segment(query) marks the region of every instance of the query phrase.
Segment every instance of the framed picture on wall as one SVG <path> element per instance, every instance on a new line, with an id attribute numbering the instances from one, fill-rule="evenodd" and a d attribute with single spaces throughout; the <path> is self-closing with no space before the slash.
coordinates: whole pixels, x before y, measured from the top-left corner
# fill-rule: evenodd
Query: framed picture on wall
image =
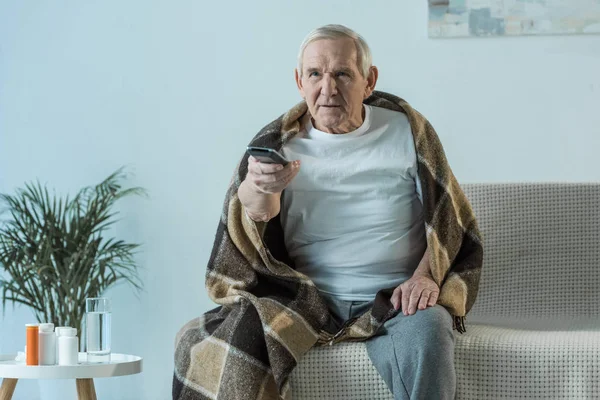
<path id="1" fill-rule="evenodd" d="M 600 34 L 600 0 L 438 0 L 429 0 L 429 36 L 433 38 L 452 37 L 469 37 L 534 35 L 575 34 Z"/>

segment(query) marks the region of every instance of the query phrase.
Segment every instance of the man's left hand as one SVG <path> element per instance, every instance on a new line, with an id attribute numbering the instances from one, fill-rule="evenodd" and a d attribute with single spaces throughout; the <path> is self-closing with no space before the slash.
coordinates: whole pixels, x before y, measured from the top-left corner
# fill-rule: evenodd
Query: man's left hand
<path id="1" fill-rule="evenodd" d="M 400 302 L 402 306 L 402 311 L 404 315 L 411 315 L 416 313 L 417 309 L 423 310 L 436 304 L 439 294 L 439 287 L 429 274 L 414 274 L 411 278 L 404 282 L 395 289 L 391 297 L 392 304 L 397 311 L 400 307 Z"/>

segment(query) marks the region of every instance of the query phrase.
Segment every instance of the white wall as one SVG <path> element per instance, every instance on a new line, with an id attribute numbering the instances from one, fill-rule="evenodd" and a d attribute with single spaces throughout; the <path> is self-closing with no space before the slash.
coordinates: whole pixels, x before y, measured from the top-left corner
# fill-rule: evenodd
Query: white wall
<path id="1" fill-rule="evenodd" d="M 325 23 L 343 23 L 358 31 L 370 42 L 380 74 L 379 88 L 404 97 L 429 118 L 437 129 L 455 173 L 461 182 L 492 181 L 599 181 L 600 159 L 595 156 L 600 146 L 600 36 L 573 36 L 430 40 L 426 35 L 427 7 L 425 1 L 379 1 L 368 7 L 364 1 L 259 1 L 218 2 L 184 1 L 19 2 L 0 0 L 0 192 L 11 192 L 25 182 L 37 178 L 62 192 L 73 192 L 82 186 L 96 183 L 123 164 L 131 165 L 137 175 L 129 183 L 146 187 L 152 196 L 148 200 L 132 199 L 122 204 L 117 234 L 122 238 L 145 243 L 140 259 L 146 289 L 137 299 L 127 286 L 119 286 L 107 293 L 114 303 L 113 351 L 142 355 L 145 359 L 143 375 L 96 381 L 99 399 L 170 399 L 174 334 L 186 321 L 213 307 L 204 291 L 204 271 L 210 253 L 227 184 L 244 147 L 258 129 L 300 100 L 292 77 L 297 49 L 306 32 Z M 24 345 L 23 324 L 33 319 L 26 308 L 9 308 L 0 319 L 0 352 L 13 352 Z M 14 399 L 37 399 L 37 382 L 20 381 Z"/>

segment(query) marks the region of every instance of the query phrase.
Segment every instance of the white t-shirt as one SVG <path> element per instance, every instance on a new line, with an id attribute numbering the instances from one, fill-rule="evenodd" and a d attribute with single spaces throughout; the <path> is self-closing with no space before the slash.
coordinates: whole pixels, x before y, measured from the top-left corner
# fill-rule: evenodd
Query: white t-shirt
<path id="1" fill-rule="evenodd" d="M 372 300 L 379 289 L 398 286 L 412 275 L 427 248 L 414 142 L 409 122 L 404 114 L 377 107 L 365 106 L 365 120 L 357 130 L 343 134 L 332 134 L 317 130 L 309 121 L 304 129 L 281 149 L 288 160 L 301 159 L 301 166 L 298 174 L 282 194 L 281 222 L 284 231 L 286 248 L 297 269 L 311 278 L 322 293 L 343 300 Z"/>

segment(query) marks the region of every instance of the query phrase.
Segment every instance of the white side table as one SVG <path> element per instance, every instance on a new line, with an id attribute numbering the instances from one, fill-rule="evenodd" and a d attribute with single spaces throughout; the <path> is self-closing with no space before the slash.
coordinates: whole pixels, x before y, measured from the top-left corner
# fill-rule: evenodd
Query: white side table
<path id="1" fill-rule="evenodd" d="M 93 379 L 94 378 L 122 376 L 136 374 L 142 372 L 142 358 L 137 356 L 124 354 L 111 354 L 111 361 L 103 363 L 88 363 L 86 353 L 79 353 L 79 364 L 75 366 L 28 366 L 23 362 L 14 361 L 16 354 L 8 354 L 0 355 L 0 376 L 3 380 L 0 389 L 0 400 L 11 400 L 17 383 L 19 379 L 76 379 L 77 392 L 79 400 L 97 400 Z"/>

